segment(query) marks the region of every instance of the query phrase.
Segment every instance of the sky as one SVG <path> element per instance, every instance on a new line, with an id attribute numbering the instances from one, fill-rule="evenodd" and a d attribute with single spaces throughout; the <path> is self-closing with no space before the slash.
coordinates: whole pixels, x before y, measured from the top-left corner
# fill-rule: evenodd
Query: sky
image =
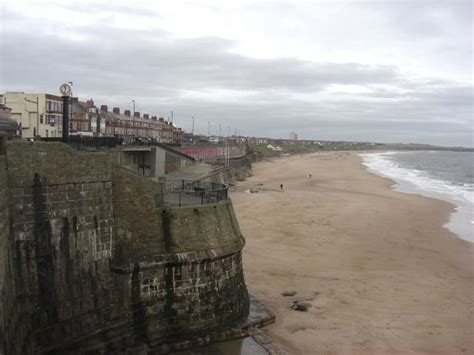
<path id="1" fill-rule="evenodd" d="M 57 94 L 60 83 L 73 81 L 73 94 L 83 100 L 93 98 L 96 104 L 130 110 L 135 99 L 137 111 L 165 117 L 173 111 L 175 125 L 190 132 L 194 116 L 195 132 L 206 135 L 210 124 L 212 134 L 236 133 L 246 136 L 286 138 L 292 130 L 302 139 L 419 143 L 473 147 L 474 124 L 473 111 L 473 2 L 452 0 L 372 1 L 233 1 L 211 0 L 196 1 L 94 0 L 69 1 L 16 0 L 0 2 L 0 91 L 46 92 Z"/>

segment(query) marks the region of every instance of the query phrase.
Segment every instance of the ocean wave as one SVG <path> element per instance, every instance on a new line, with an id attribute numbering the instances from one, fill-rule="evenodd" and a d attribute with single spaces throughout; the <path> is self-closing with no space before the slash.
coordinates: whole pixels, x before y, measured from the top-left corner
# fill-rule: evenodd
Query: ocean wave
<path id="1" fill-rule="evenodd" d="M 446 226 L 462 238 L 469 241 L 474 242 L 473 228 L 474 220 L 474 184 L 467 183 L 461 184 L 434 178 L 424 171 L 413 169 L 404 168 L 390 158 L 395 155 L 407 153 L 408 152 L 385 152 L 383 153 L 373 153 L 359 154 L 363 159 L 363 164 L 371 171 L 379 175 L 393 179 L 397 183 L 394 190 L 407 193 L 418 193 L 427 196 L 445 200 L 456 205 L 456 212 L 451 215 L 450 221 Z"/>

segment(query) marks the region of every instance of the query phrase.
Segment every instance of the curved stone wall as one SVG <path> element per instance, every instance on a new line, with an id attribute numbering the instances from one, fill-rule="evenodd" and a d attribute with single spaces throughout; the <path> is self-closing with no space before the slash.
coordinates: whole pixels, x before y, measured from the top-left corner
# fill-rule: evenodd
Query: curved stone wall
<path id="1" fill-rule="evenodd" d="M 0 214 L 10 217 L 10 227 L 0 224 L 0 255 L 4 256 L 0 266 L 0 284 L 1 298 L 0 328 L 3 332 L 0 353 L 79 353 L 90 351 L 109 351 L 144 346 L 152 347 L 190 336 L 203 335 L 242 319 L 248 314 L 249 301 L 242 270 L 241 252 L 244 242 L 230 201 L 221 204 L 175 209 L 156 208 L 162 189 L 161 185 L 113 165 L 113 154 L 78 152 L 62 144 L 18 142 L 9 146 L 6 161 L 6 171 L 0 203 Z"/>
<path id="2" fill-rule="evenodd" d="M 243 275 L 241 252 L 245 242 L 240 230 L 230 201 L 213 205 L 168 209 L 155 207 L 155 200 L 139 182 L 140 178 L 128 172 L 119 171 L 114 176 L 114 198 L 114 207 L 116 236 L 112 269 L 125 285 L 126 293 L 131 298 L 125 302 L 131 304 L 135 336 L 153 345 L 169 341 L 177 336 L 203 334 L 241 319 L 248 314 L 249 301 Z M 131 214 L 141 217 L 136 219 L 124 217 Z"/>

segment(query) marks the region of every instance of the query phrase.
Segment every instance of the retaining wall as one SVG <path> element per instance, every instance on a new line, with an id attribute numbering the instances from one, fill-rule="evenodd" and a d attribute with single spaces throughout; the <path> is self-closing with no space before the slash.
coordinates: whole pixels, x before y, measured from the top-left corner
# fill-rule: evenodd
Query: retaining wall
<path id="1" fill-rule="evenodd" d="M 161 209 L 162 184 L 136 175 L 113 164 L 113 154 L 76 151 L 60 143 L 16 142 L 8 145 L 6 159 L 0 159 L 0 281 L 1 300 L 0 325 L 3 334 L 0 344 L 6 354 L 19 354 L 52 352 L 63 353 L 81 353 L 89 351 L 109 351 L 144 345 L 150 347 L 210 331 L 241 319 L 248 313 L 248 296 L 243 277 L 241 251 L 244 244 L 231 203 L 192 208 L 174 209 Z"/>

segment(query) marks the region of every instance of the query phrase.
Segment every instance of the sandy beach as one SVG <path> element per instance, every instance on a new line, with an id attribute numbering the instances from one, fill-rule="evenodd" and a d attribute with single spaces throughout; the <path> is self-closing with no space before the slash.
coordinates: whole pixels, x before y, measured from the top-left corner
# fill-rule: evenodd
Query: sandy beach
<path id="1" fill-rule="evenodd" d="M 444 227 L 454 206 L 444 202 L 415 195 L 391 191 L 392 181 L 367 172 L 356 153 L 336 152 L 289 157 L 253 165 L 254 176 L 239 184 L 232 196 L 234 207 L 247 244 L 243 251 L 246 282 L 250 292 L 276 314 L 277 322 L 264 330 L 276 341 L 281 344 L 292 354 L 394 354 L 474 354 L 474 245 L 458 238 Z M 290 309 L 293 300 L 306 299 L 312 305 L 306 313 Z M 298 292 L 292 297 L 281 296 L 286 291 Z M 249 188 L 257 189 L 259 193 L 248 193 Z"/>

